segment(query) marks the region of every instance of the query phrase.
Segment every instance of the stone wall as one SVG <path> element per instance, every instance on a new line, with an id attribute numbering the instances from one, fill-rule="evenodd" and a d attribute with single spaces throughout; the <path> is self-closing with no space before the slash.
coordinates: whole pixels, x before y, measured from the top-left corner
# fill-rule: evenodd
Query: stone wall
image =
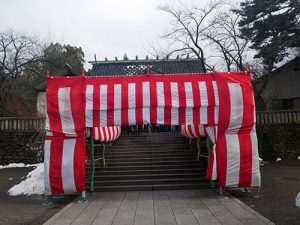
<path id="1" fill-rule="evenodd" d="M 257 126 L 257 131 L 259 151 L 260 157 L 266 160 L 275 160 L 279 157 L 283 159 L 297 159 L 300 154 L 300 124 L 283 124 L 281 125 L 271 125 Z M 37 163 L 38 161 L 37 153 L 32 151 L 27 145 L 30 143 L 34 135 L 34 131 L 0 131 L 0 165 L 5 165 L 11 163 L 23 163 L 28 164 Z"/>
<path id="2" fill-rule="evenodd" d="M 38 162 L 37 158 L 36 153 L 30 150 L 30 147 L 26 146 L 31 142 L 33 135 L 34 137 L 34 131 L 0 131 L 0 165 L 6 165 L 10 163 L 20 163 L 31 164 L 36 163 Z"/>
<path id="3" fill-rule="evenodd" d="M 266 160 L 276 160 L 278 157 L 284 159 L 298 159 L 298 156 L 300 156 L 300 124 L 284 124 L 280 125 L 271 125 L 257 126 L 257 131 L 259 151 L 260 157 Z"/>

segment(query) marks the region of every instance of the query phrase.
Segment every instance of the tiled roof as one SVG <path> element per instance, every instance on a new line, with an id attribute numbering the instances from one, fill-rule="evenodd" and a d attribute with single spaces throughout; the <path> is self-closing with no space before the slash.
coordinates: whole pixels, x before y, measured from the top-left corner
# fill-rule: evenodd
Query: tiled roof
<path id="1" fill-rule="evenodd" d="M 125 75 L 129 75 L 146 74 L 150 67 L 150 73 L 155 74 L 169 74 L 192 73 L 202 73 L 203 71 L 202 65 L 200 59 L 158 59 L 156 60 L 124 60 L 116 61 L 118 60 L 110 61 L 100 61 L 94 62 L 96 61 L 90 62 L 94 65 L 91 72 L 91 76 L 104 76 Z"/>

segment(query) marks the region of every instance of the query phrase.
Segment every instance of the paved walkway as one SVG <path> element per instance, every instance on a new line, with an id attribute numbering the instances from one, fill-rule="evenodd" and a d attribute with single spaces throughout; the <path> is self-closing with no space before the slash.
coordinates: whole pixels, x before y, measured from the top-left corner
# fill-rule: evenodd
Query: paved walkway
<path id="1" fill-rule="evenodd" d="M 219 199 L 216 193 L 212 193 L 208 190 L 185 190 L 183 191 L 166 191 L 124 192 L 99 192 L 88 197 L 89 202 L 84 204 L 73 202 L 68 205 L 48 221 L 44 225 L 101 225 L 181 225 L 217 225 L 224 224 L 229 225 L 246 224 L 253 225 L 274 224 L 247 206 L 237 199 L 232 197 Z"/>

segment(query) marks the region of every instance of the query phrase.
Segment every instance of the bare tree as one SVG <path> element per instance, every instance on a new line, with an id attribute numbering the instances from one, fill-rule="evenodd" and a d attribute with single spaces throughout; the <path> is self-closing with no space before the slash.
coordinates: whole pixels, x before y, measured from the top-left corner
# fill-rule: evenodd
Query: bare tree
<path id="1" fill-rule="evenodd" d="M 32 64 L 36 63 L 40 61 L 42 56 L 41 52 L 41 48 L 36 38 L 23 34 L 17 33 L 13 31 L 6 31 L 0 33 L 0 102 L 1 114 L 5 114 L 6 108 L 6 101 L 9 96 L 13 96 L 17 97 L 23 95 L 20 92 L 20 88 L 15 86 L 16 84 L 20 84 L 20 80 L 25 79 L 28 74 L 24 73 L 26 67 Z"/>
<path id="2" fill-rule="evenodd" d="M 211 67 L 205 63 L 205 59 L 204 46 L 208 43 L 204 42 L 208 39 L 205 34 L 207 29 L 208 29 L 215 24 L 213 14 L 224 1 L 212 1 L 206 6 L 200 6 L 202 7 L 195 6 L 189 7 L 181 3 L 178 7 L 172 6 L 168 4 L 161 5 L 157 8 L 162 11 L 168 13 L 172 18 L 170 31 L 160 37 L 163 39 L 169 41 L 169 44 L 167 48 L 160 48 L 158 51 L 156 48 L 156 52 L 160 55 L 164 55 L 165 57 L 169 57 L 176 53 L 180 53 L 182 57 L 183 56 L 187 56 L 197 58 L 201 60 L 202 66 L 205 73 L 207 67 L 211 69 Z"/>
<path id="3" fill-rule="evenodd" d="M 239 70 L 246 70 L 245 61 L 245 55 L 248 50 L 249 52 L 249 40 L 242 38 L 240 33 L 238 24 L 239 20 L 239 16 L 231 11 L 222 12 L 215 17 L 214 21 L 215 23 L 204 33 L 205 37 L 210 41 L 213 46 L 221 55 L 221 57 L 224 61 L 227 67 L 227 71 L 231 71 L 233 66 Z"/>

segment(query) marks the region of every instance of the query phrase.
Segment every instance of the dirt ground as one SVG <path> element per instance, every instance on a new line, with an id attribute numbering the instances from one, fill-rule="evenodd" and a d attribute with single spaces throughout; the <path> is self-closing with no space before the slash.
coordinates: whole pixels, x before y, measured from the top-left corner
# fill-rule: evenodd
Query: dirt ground
<path id="1" fill-rule="evenodd" d="M 52 199 L 56 204 L 48 206 L 44 206 L 43 204 L 45 201 L 44 197 L 36 195 L 30 196 L 21 196 L 13 197 L 8 195 L 7 191 L 13 186 L 23 180 L 26 175 L 33 169 L 31 168 L 11 168 L 0 170 L 0 225 L 40 225 L 47 221 L 51 217 L 59 211 L 68 203 L 74 199 L 74 196 L 65 196 L 61 198 Z"/>
<path id="2" fill-rule="evenodd" d="M 242 193 L 239 191 L 234 191 L 234 195 L 249 206 L 260 213 L 267 218 L 276 224 L 281 225 L 300 225 L 300 208 L 295 206 L 295 199 L 297 195 L 300 191 L 300 160 L 295 161 L 289 161 L 269 162 L 261 167 L 262 181 L 262 186 L 260 192 L 261 196 L 258 198 L 252 197 L 256 194 L 252 193 Z"/>

